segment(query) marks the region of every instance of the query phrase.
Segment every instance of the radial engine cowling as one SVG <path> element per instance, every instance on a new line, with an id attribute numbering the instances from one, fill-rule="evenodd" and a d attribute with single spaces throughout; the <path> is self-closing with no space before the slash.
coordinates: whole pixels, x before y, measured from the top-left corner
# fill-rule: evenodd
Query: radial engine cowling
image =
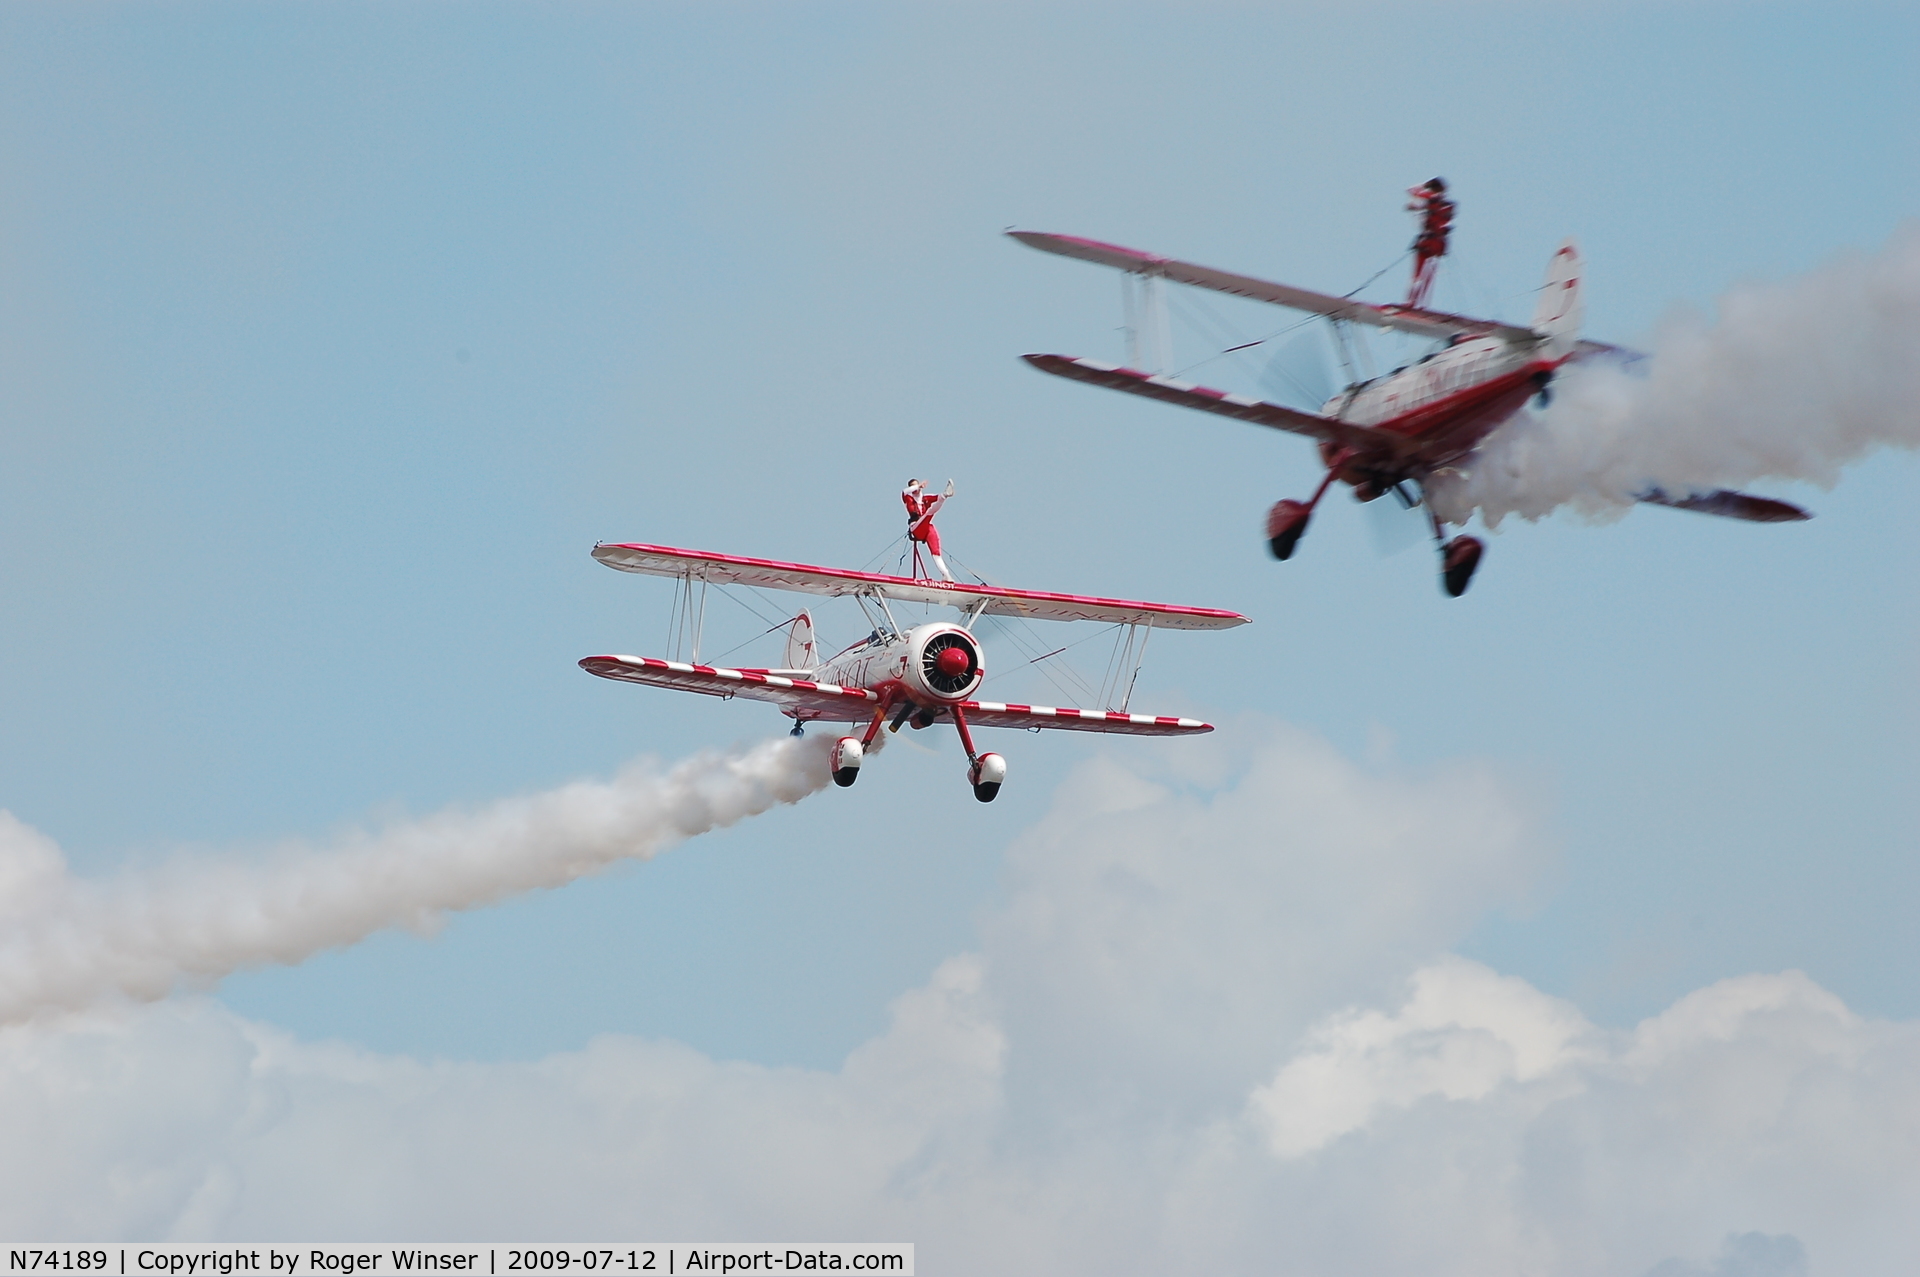
<path id="1" fill-rule="evenodd" d="M 980 643 L 973 635 L 958 625 L 943 623 L 918 626 L 908 634 L 908 653 L 903 680 L 915 699 L 950 703 L 964 700 L 976 693 L 985 675 Z"/>

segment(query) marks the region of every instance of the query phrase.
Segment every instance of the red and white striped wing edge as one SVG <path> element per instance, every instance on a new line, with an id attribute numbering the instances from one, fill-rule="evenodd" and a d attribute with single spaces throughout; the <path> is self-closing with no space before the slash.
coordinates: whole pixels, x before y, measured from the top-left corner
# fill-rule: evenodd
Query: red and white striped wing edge
<path id="1" fill-rule="evenodd" d="M 581 659 L 580 667 L 599 677 L 703 694 L 771 701 L 807 717 L 853 722 L 869 718 L 880 699 L 875 691 L 758 672 L 625 655 L 603 655 Z M 1188 718 L 968 700 L 959 706 L 972 725 L 1027 729 L 1059 729 L 1135 735 L 1178 735 L 1213 731 L 1211 724 Z"/>
<path id="2" fill-rule="evenodd" d="M 1141 735 L 1177 735 L 1210 732 L 1214 727 L 1202 721 L 1173 716 L 1159 716 L 1108 711 L 984 702 L 967 702 L 962 707 L 970 724 L 1011 728 L 1058 729 Z"/>
<path id="3" fill-rule="evenodd" d="M 604 655 L 585 658 L 578 662 L 583 669 L 600 677 L 702 694 L 770 701 L 813 717 L 843 718 L 849 722 L 867 718 L 879 701 L 878 694 L 870 690 L 765 673 L 626 655 Z"/>

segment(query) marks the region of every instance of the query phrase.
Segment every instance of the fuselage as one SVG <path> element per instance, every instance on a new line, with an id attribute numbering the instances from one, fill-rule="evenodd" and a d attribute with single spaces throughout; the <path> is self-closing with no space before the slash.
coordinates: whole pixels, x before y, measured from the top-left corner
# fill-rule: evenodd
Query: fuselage
<path id="1" fill-rule="evenodd" d="M 905 635 L 875 631 L 867 639 L 836 655 L 810 674 L 816 681 L 872 690 L 889 683 L 898 683 L 904 675 L 908 656 L 908 645 Z"/>
<path id="2" fill-rule="evenodd" d="M 1419 444 L 1400 464 L 1383 467 L 1381 458 L 1357 458 L 1341 467 L 1339 478 L 1365 491 L 1430 472 L 1464 457 L 1491 431 L 1519 411 L 1529 398 L 1540 391 L 1562 360 L 1549 357 L 1539 345 L 1518 345 L 1493 336 L 1466 339 L 1382 377 L 1351 386 L 1323 404 L 1322 415 L 1408 437 Z M 1321 447 L 1330 462 L 1339 450 L 1324 443 Z"/>
<path id="3" fill-rule="evenodd" d="M 885 701 L 908 701 L 923 708 L 933 708 L 962 700 L 976 692 L 984 678 L 983 654 L 979 640 L 963 627 L 952 623 L 929 623 L 904 632 L 877 629 L 868 638 L 831 658 L 809 676 L 813 681 L 879 692 Z M 961 655 L 947 658 L 948 664 L 942 665 L 940 657 L 947 648 L 958 648 Z"/>

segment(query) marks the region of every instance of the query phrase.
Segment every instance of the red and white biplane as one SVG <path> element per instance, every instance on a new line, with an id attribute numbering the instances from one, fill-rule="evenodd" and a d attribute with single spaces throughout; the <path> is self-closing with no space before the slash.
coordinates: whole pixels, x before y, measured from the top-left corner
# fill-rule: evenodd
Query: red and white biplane
<path id="1" fill-rule="evenodd" d="M 1556 371 L 1575 360 L 1598 358 L 1630 362 L 1640 357 L 1621 348 L 1579 339 L 1581 258 L 1569 240 L 1551 258 L 1532 323 L 1528 328 L 1409 305 L 1375 304 L 1289 286 L 1079 237 L 1011 230 L 1009 236 L 1035 249 L 1123 270 L 1146 298 L 1156 298 L 1162 280 L 1304 311 L 1330 320 L 1344 352 L 1348 323 L 1394 331 L 1437 342 L 1437 349 L 1387 375 L 1355 380 L 1311 412 L 1179 380 L 1160 372 L 1053 354 L 1022 356 L 1043 372 L 1307 436 L 1317 441 L 1327 473 L 1310 500 L 1280 500 L 1267 515 L 1267 536 L 1274 557 L 1289 559 L 1318 503 L 1335 480 L 1348 484 L 1363 503 L 1391 493 L 1408 509 L 1423 502 L 1428 478 L 1449 467 L 1471 470 L 1471 456 L 1486 437 L 1538 395 L 1544 399 Z M 1786 502 L 1726 490 L 1674 496 L 1653 488 L 1638 497 L 1645 502 L 1757 522 L 1796 521 L 1811 516 Z M 1428 503 L 1428 521 L 1440 552 L 1444 590 L 1453 597 L 1464 592 L 1485 548 L 1478 538 L 1462 534 L 1447 540 L 1444 524 Z"/>
<path id="2" fill-rule="evenodd" d="M 865 725 L 864 734 L 839 736 L 829 756 L 833 781 L 842 787 L 852 785 L 883 726 L 925 728 L 943 719 L 953 723 L 968 759 L 968 780 L 978 801 L 993 801 L 1007 774 L 1001 754 L 977 752 L 970 729 L 984 726 L 1166 736 L 1209 732 L 1211 725 L 1193 719 L 1128 712 L 1131 684 L 1118 709 L 1097 710 L 973 700 L 986 675 L 984 652 L 973 626 L 980 617 L 1106 622 L 1124 627 L 1128 652 L 1141 652 L 1153 629 L 1216 630 L 1245 624 L 1248 618 L 1231 611 L 1023 590 L 832 568 L 643 544 L 600 544 L 592 556 L 612 569 L 680 579 L 691 615 L 696 587 L 738 585 L 856 599 L 873 630 L 868 636 L 828 660 L 817 660 L 811 615 L 804 610 L 789 622 L 784 668 L 729 668 L 699 663 L 697 643 L 692 662 L 623 655 L 592 656 L 578 663 L 600 677 L 726 698 L 739 697 L 772 702 L 795 721 L 794 735 L 810 720 Z M 896 625 L 889 603 L 947 605 L 960 611 L 961 621 Z"/>

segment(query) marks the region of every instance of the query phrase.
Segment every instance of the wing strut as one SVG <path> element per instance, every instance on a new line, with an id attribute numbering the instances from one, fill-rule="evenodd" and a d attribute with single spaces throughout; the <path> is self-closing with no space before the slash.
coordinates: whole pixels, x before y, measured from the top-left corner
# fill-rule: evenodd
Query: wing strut
<path id="1" fill-rule="evenodd" d="M 1131 696 L 1144 663 L 1146 651 L 1153 627 L 1149 623 L 1143 626 L 1128 626 L 1128 642 L 1131 647 L 1135 632 L 1139 631 L 1139 641 L 1137 650 L 1134 654 L 1134 664 L 1125 695 L 1118 710 L 1123 713 L 1129 712 Z"/>
<path id="2" fill-rule="evenodd" d="M 1158 375 L 1165 373 L 1171 365 L 1171 346 L 1163 278 L 1152 271 L 1129 271 L 1122 274 L 1123 321 L 1127 335 L 1129 365 Z"/>

